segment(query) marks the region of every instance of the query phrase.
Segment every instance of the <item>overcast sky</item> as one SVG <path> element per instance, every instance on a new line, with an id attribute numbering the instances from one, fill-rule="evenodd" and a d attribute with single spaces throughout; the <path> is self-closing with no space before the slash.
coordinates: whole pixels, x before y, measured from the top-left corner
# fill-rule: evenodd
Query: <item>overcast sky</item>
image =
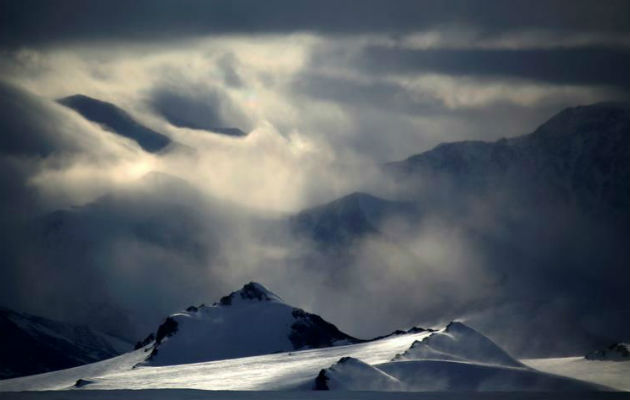
<path id="1" fill-rule="evenodd" d="M 490 139 L 526 133 L 562 107 L 628 96 L 629 40 L 628 4 L 624 1 L 548 1 L 532 6 L 530 1 L 398 1 L 395 6 L 383 1 L 363 1 L 360 7 L 353 1 L 307 2 L 281 1 L 139 1 L 85 2 L 3 1 L 0 25 L 0 44 L 3 49 L 3 77 L 43 96 L 56 97 L 80 92 L 124 104 L 138 112 L 143 108 L 159 112 L 165 104 L 185 104 L 203 97 L 214 120 L 252 130 L 266 126 L 285 138 L 298 137 L 319 146 L 332 146 L 336 160 L 357 154 L 380 160 L 398 159 L 445 141 L 460 139 Z"/>
<path id="2" fill-rule="evenodd" d="M 24 219 L 90 203 L 104 195 L 134 187 L 148 172 L 161 172 L 184 180 L 211 202 L 220 201 L 272 215 L 291 213 L 342 196 L 378 180 L 380 163 L 403 159 L 445 142 L 464 140 L 492 140 L 526 134 L 565 107 L 611 100 L 627 100 L 630 84 L 630 7 L 628 1 L 394 1 L 162 1 L 0 0 L 0 125 L 4 136 L 0 141 L 0 183 L 4 197 L 0 217 L 9 226 L 24 226 Z M 170 137 L 178 145 L 164 154 L 148 154 L 132 141 L 113 135 L 58 104 L 55 99 L 79 93 L 118 105 L 141 123 Z M 242 253 L 240 272 L 200 280 L 214 296 L 241 279 L 262 275 Z M 27 296 L 34 288 L 23 283 L 39 272 L 26 273 L 10 260 L 2 267 L 6 283 L 14 289 L 4 297 Z M 249 134 L 241 139 L 211 132 L 212 128 L 237 128 Z M 183 260 L 165 251 L 159 262 L 198 264 L 209 260 Z M 288 280 L 277 278 L 293 296 Z M 32 300 L 21 303 L 39 311 Z M 303 303 L 326 307 L 312 299 Z M 430 240 L 439 244 L 441 233 Z M 203 226 L 201 236 L 210 235 Z"/>

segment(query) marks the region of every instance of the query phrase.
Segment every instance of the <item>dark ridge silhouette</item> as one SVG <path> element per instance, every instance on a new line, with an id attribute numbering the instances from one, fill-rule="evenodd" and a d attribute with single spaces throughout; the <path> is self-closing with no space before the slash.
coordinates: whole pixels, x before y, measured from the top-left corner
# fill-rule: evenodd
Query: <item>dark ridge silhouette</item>
<path id="1" fill-rule="evenodd" d="M 126 348 L 122 348 L 118 345 L 114 345 L 114 341 L 124 344 L 121 340 L 99 332 L 87 327 L 56 321 L 41 317 L 14 311 L 0 307 L 0 330 L 2 337 L 0 344 L 0 379 L 4 379 L 74 367 L 116 356 L 127 350 L 131 350 L 131 344 Z"/>
<path id="2" fill-rule="evenodd" d="M 141 148 L 148 152 L 155 153 L 161 151 L 171 143 L 171 140 L 166 136 L 150 129 L 138 123 L 126 112 L 113 104 L 99 100 L 83 95 L 78 94 L 66 97 L 56 100 L 61 104 L 74 110 L 88 120 L 97 123 L 107 130 L 133 140 L 137 142 Z"/>

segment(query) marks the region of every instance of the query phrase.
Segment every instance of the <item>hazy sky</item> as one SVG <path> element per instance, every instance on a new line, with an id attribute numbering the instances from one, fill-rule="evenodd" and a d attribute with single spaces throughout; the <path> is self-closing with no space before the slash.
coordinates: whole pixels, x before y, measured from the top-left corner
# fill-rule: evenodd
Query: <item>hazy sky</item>
<path id="1" fill-rule="evenodd" d="M 443 142 L 474 139 L 491 140 L 528 133 L 564 107 L 628 98 L 630 79 L 630 9 L 627 1 L 363 1 L 72 1 L 0 1 L 0 176 L 2 195 L 0 221 L 20 232 L 29 232 L 31 220 L 58 210 L 85 205 L 111 193 L 127 193 L 111 212 L 126 222 L 178 195 L 161 186 L 144 192 L 142 177 L 154 171 L 182 179 L 196 195 L 181 195 L 191 214 L 179 216 L 181 221 L 213 220 L 196 226 L 173 224 L 194 236 L 202 255 L 179 254 L 164 246 L 150 247 L 140 240 L 113 241 L 107 253 L 78 257 L 97 272 L 63 272 L 63 266 L 21 254 L 6 258 L 1 268 L 6 288 L 3 301 L 9 305 L 44 312 L 36 297 L 52 299 L 50 315 L 67 318 L 57 292 L 36 281 L 42 276 L 68 273 L 99 285 L 98 296 L 123 308 L 146 310 L 162 295 L 161 312 L 180 304 L 172 299 L 181 293 L 180 287 L 167 289 L 175 272 L 182 274 L 181 286 L 192 285 L 190 302 L 206 295 L 208 303 L 244 279 L 267 277 L 296 300 L 301 290 L 290 282 L 317 282 L 316 288 L 330 285 L 329 278 L 290 271 L 286 247 L 261 248 L 259 224 L 255 229 L 226 211 L 216 212 L 213 204 L 227 204 L 271 217 L 286 215 L 364 188 L 385 192 L 377 165 L 425 151 Z M 87 121 L 54 100 L 78 93 L 116 104 L 141 123 L 170 137 L 177 145 L 161 155 L 144 152 L 135 142 L 116 136 Z M 448 281 L 476 252 L 466 253 L 468 239 L 433 220 L 414 236 L 428 264 L 454 264 L 448 274 L 435 279 Z M 339 322 L 352 313 L 351 305 L 329 304 L 341 298 L 317 299 L 315 289 L 307 290 L 302 305 L 335 312 Z M 381 289 L 372 287 L 367 274 L 360 279 L 361 290 L 379 294 L 395 285 L 413 281 L 406 270 Z M 218 235 L 233 253 L 217 260 L 207 256 Z M 153 288 L 142 288 L 140 276 L 150 268 L 164 271 Z M 236 139 L 197 128 L 237 128 L 250 134 Z M 366 264 L 387 253 L 370 243 L 364 243 Z M 260 251 L 284 266 L 280 270 L 256 263 Z M 482 275 L 470 288 L 459 282 L 452 287 L 465 293 L 488 284 Z M 348 328 L 371 333 L 379 329 L 364 322 L 348 321 Z M 386 323 L 411 322 L 416 315 L 406 315 Z M 446 243 L 457 243 L 463 253 L 451 254 Z M 20 235 L 4 232 L 5 240 L 21 242 Z M 375 314 L 386 315 L 392 305 L 385 302 Z M 233 243 L 253 243 L 245 252 Z M 115 239 L 116 227 L 102 229 Z M 136 283 L 126 286 L 116 282 L 123 278 Z M 189 121 L 188 128 L 173 121 Z M 204 275 L 193 284 L 195 273 Z"/>
<path id="2" fill-rule="evenodd" d="M 66 1 L 62 3 L 3 1 L 0 40 L 2 59 L 0 66 L 3 80 L 46 100 L 81 93 L 117 104 L 148 125 L 203 153 L 192 166 L 187 164 L 176 173 L 203 185 L 216 195 L 252 206 L 291 211 L 347 192 L 346 181 L 320 184 L 322 168 L 397 160 L 428 149 L 441 142 L 466 139 L 494 139 L 527 133 L 565 106 L 627 98 L 630 57 L 626 2 L 585 2 L 551 1 L 532 8 L 529 2 L 398 2 L 394 7 L 386 2 L 315 2 L 201 2 L 150 1 L 93 3 Z M 167 122 L 179 117 L 193 121 L 196 126 L 227 126 L 252 132 L 247 139 L 235 141 L 196 130 L 177 128 Z M 172 170 L 168 160 L 155 160 L 140 156 L 131 178 L 150 169 Z M 84 175 L 95 186 L 104 175 L 100 167 L 97 179 Z M 70 119 L 68 112 L 54 110 Z"/>

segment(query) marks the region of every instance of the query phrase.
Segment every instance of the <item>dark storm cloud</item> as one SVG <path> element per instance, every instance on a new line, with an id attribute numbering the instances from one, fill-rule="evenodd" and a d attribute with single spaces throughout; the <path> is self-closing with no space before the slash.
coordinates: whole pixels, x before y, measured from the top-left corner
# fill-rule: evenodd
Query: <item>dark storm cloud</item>
<path id="1" fill-rule="evenodd" d="M 364 1 L 359 4 L 352 0 L 309 2 L 298 2 L 289 0 L 255 1 L 240 0 L 230 1 L 211 1 L 191 0 L 184 2 L 169 0 L 155 1 L 143 0 L 130 2 L 118 0 L 106 2 L 88 2 L 77 0 L 54 2 L 38 0 L 15 1 L 1 0 L 0 5 L 0 44 L 5 47 L 43 44 L 67 40 L 76 41 L 95 39 L 175 39 L 183 36 L 213 33 L 280 33 L 296 31 L 336 32 L 341 33 L 387 32 L 398 33 L 428 29 L 445 25 L 471 26 L 484 32 L 536 29 L 549 29 L 562 31 L 627 32 L 630 25 L 628 18 L 628 2 L 620 0 L 603 2 L 558 0 L 538 3 L 534 6 L 529 0 L 509 1 L 494 0 L 481 3 L 462 0 L 450 1 L 397 1 L 394 6 L 389 1 Z"/>
<path id="2" fill-rule="evenodd" d="M 323 74 L 306 72 L 297 76 L 291 86 L 296 93 L 323 100 L 332 100 L 353 107 L 361 107 L 365 106 L 412 114 L 429 114 L 444 109 L 439 101 L 430 95 L 413 96 L 408 89 L 396 83 L 373 80 L 365 82 Z"/>
<path id="3" fill-rule="evenodd" d="M 625 91 L 630 85 L 630 49 L 581 48 L 561 49 L 527 49 L 521 50 L 499 49 L 443 49 L 413 50 L 371 46 L 365 49 L 352 64 L 356 67 L 374 74 L 432 72 L 460 76 L 469 76 L 481 78 L 512 78 L 546 82 L 556 84 L 602 85 L 613 86 Z"/>
<path id="4" fill-rule="evenodd" d="M 415 87 L 387 79 L 387 74 L 375 73 L 367 78 L 359 75 L 355 78 L 306 70 L 296 76 L 291 85 L 294 95 L 335 104 L 342 108 L 353 124 L 341 134 L 330 134 L 326 139 L 339 148 L 350 148 L 384 162 L 407 156 L 422 149 L 430 148 L 427 143 L 435 144 L 457 140 L 477 139 L 486 140 L 522 135 L 575 99 L 550 85 L 537 86 L 525 84 L 521 88 L 512 86 L 514 82 L 508 79 L 486 82 L 481 78 L 465 81 L 463 85 L 472 85 L 473 89 L 462 89 L 462 93 L 457 93 L 457 82 L 443 86 L 437 84 L 435 88 Z M 531 88 L 541 91 L 539 97 L 533 101 L 525 98 Z M 487 98 L 479 97 L 476 92 L 486 90 L 488 94 Z M 513 93 L 523 93 L 522 99 L 517 95 L 506 95 L 506 88 Z M 460 98 L 453 105 L 448 102 Z M 414 124 L 411 119 L 422 122 Z M 441 121 L 437 125 L 432 121 Z"/>
<path id="5" fill-rule="evenodd" d="M 157 88 L 150 95 L 149 103 L 155 111 L 175 126 L 196 129 L 206 130 L 232 136 L 244 136 L 252 129 L 251 124 L 243 113 L 230 99 L 222 89 L 216 87 L 199 90 L 185 90 L 173 88 Z"/>

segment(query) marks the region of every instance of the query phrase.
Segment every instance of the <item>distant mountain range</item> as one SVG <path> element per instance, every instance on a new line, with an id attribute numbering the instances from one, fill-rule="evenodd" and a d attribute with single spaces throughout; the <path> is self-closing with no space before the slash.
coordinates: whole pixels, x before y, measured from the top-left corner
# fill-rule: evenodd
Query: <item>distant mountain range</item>
<path id="1" fill-rule="evenodd" d="M 514 301 L 515 311 L 499 317 L 487 317 L 488 331 L 509 343 L 513 351 L 535 355 L 553 351 L 572 355 L 614 340 L 625 340 L 630 334 L 627 324 L 630 314 L 627 296 L 630 281 L 628 244 L 630 240 L 629 212 L 630 112 L 629 104 L 602 103 L 565 109 L 528 135 L 493 142 L 469 141 L 442 144 L 431 150 L 383 166 L 386 177 L 395 183 L 396 190 L 387 194 L 388 200 L 369 193 L 355 193 L 299 213 L 290 220 L 297 236 L 314 241 L 320 249 L 334 250 L 329 257 L 314 257 L 318 269 L 325 265 L 333 272 L 355 262 L 356 243 L 366 237 L 378 238 L 408 260 L 415 257 L 406 244 L 407 235 L 413 235 L 425 221 L 438 219 L 466 236 L 467 242 L 484 260 L 484 270 L 497 277 L 497 286 L 492 288 L 495 296 L 502 296 L 504 305 Z M 599 315 L 603 320 L 596 324 L 584 323 L 585 329 L 562 334 L 573 338 L 554 348 L 547 348 L 545 339 L 516 343 L 488 325 L 505 324 L 525 329 L 529 326 L 528 315 L 536 315 L 542 331 L 547 327 L 569 326 L 577 316 L 570 316 L 572 310 L 579 310 L 585 315 Z M 392 221 L 407 227 L 394 237 L 383 229 Z M 554 299 L 561 296 L 565 305 L 553 312 L 544 299 Z M 587 303 L 582 293 L 596 293 Z M 615 310 L 604 316 L 599 310 Z M 568 318 L 562 324 L 556 318 Z M 389 268 L 385 258 L 382 268 Z"/>
<path id="2" fill-rule="evenodd" d="M 435 213 L 458 214 L 471 200 L 489 198 L 502 201 L 503 208 L 542 209 L 553 207 L 567 207 L 575 209 L 589 217 L 606 218 L 608 222 L 627 230 L 627 225 L 622 216 L 628 215 L 630 190 L 629 164 L 630 160 L 630 109 L 626 103 L 601 103 L 596 105 L 570 108 L 559 113 L 530 134 L 515 138 L 499 140 L 495 142 L 469 141 L 440 144 L 432 150 L 412 156 L 402 161 L 388 163 L 383 166 L 385 173 L 400 184 L 395 200 L 387 200 L 368 193 L 354 193 L 299 213 L 292 220 L 296 233 L 308 236 L 319 243 L 344 245 L 365 235 L 377 233 L 383 221 L 397 216 L 407 219 L 411 217 L 420 218 L 422 213 Z M 499 217 L 505 216 L 505 211 L 498 207 L 494 209 Z"/>
<path id="3" fill-rule="evenodd" d="M 40 373 L 55 370 L 69 368 L 113 357 L 128 351 L 132 348 L 131 343 L 85 326 L 81 326 L 49 319 L 15 311 L 0 307 L 0 330 L 1 334 L 0 347 L 0 379 Z"/>
<path id="4" fill-rule="evenodd" d="M 451 183 L 451 189 L 461 194 L 478 194 L 484 192 L 503 192 L 508 188 L 511 192 L 512 199 L 539 204 L 549 202 L 578 207 L 586 213 L 627 213 L 629 205 L 629 187 L 630 109 L 626 103 L 601 103 L 595 105 L 570 108 L 559 113 L 530 134 L 515 138 L 499 140 L 495 142 L 469 141 L 442 144 L 431 150 L 385 166 L 386 171 L 398 179 L 408 184 L 414 181 L 439 179 L 442 184 L 446 181 Z"/>

